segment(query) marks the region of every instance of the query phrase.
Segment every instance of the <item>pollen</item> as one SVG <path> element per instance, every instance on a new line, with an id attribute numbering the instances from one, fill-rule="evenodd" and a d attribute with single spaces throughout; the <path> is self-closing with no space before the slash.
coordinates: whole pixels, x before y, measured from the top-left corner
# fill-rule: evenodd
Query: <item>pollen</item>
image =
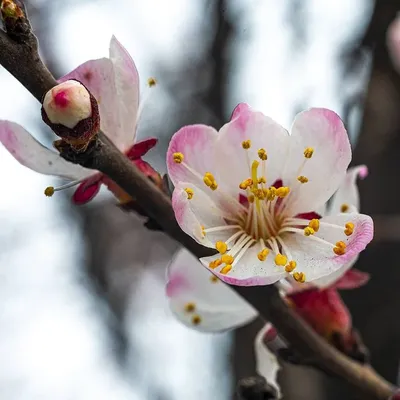
<path id="1" fill-rule="evenodd" d="M 214 269 L 221 265 L 222 264 L 222 260 L 221 259 L 217 259 L 213 261 L 212 260 L 209 264 L 209 267 L 210 269 Z"/>
<path id="2" fill-rule="evenodd" d="M 156 87 L 157 81 L 154 77 L 150 77 L 149 79 L 148 77 L 147 83 L 150 88 L 154 87 L 155 85 Z"/>
<path id="3" fill-rule="evenodd" d="M 213 191 L 217 189 L 218 188 L 218 184 L 214 181 L 210 186 L 210 189 L 214 190 Z"/>
<path id="4" fill-rule="evenodd" d="M 298 176 L 297 179 L 299 182 L 303 184 L 308 182 L 309 181 L 307 177 L 303 176 Z"/>
<path id="5" fill-rule="evenodd" d="M 253 180 L 251 178 L 247 178 L 249 179 L 246 179 L 240 183 L 239 188 L 245 190 L 249 187 L 253 185 Z"/>
<path id="6" fill-rule="evenodd" d="M 288 187 L 281 187 L 277 189 L 276 190 L 276 195 L 281 198 L 282 198 L 286 197 L 289 193 L 290 192 L 290 188 Z"/>
<path id="7" fill-rule="evenodd" d="M 225 254 L 227 250 L 227 245 L 226 243 L 221 241 L 217 241 L 215 245 L 216 250 L 221 254 Z"/>
<path id="8" fill-rule="evenodd" d="M 232 267 L 232 265 L 228 264 L 222 268 L 220 272 L 220 273 L 225 275 L 229 273 L 231 271 Z"/>
<path id="9" fill-rule="evenodd" d="M 177 152 L 173 153 L 173 158 L 174 162 L 180 164 L 178 163 L 182 163 L 184 159 L 184 155 L 180 152 Z"/>
<path id="10" fill-rule="evenodd" d="M 201 322 L 201 318 L 200 316 L 196 314 L 195 316 L 194 314 L 191 320 L 192 324 L 195 325 L 199 325 Z"/>
<path id="11" fill-rule="evenodd" d="M 212 190 L 216 190 L 218 186 L 216 181 L 214 177 L 210 172 L 206 172 L 204 176 L 203 181 L 204 182 L 206 186 L 210 187 Z"/>
<path id="12" fill-rule="evenodd" d="M 307 228 L 304 228 L 304 235 L 307 236 L 313 235 L 315 233 L 314 229 L 309 226 L 305 227 Z"/>
<path id="13" fill-rule="evenodd" d="M 287 257 L 279 253 L 275 256 L 275 264 L 279 266 L 285 266 L 287 263 Z"/>
<path id="14" fill-rule="evenodd" d="M 224 256 L 223 254 L 220 260 L 222 262 L 220 263 L 231 264 L 234 262 L 234 257 L 228 254 L 224 254 Z"/>
<path id="15" fill-rule="evenodd" d="M 341 212 L 344 213 L 348 211 L 349 209 L 349 205 L 347 204 L 342 204 L 341 207 Z"/>
<path id="16" fill-rule="evenodd" d="M 285 267 L 285 271 L 289 273 L 293 271 L 296 268 L 297 264 L 296 262 L 292 260 L 292 261 L 289 262 Z"/>
<path id="17" fill-rule="evenodd" d="M 194 195 L 194 191 L 190 188 L 186 188 L 184 189 L 187 194 L 187 198 L 190 200 L 192 199 Z"/>
<path id="18" fill-rule="evenodd" d="M 338 241 L 340 242 L 337 242 L 335 247 L 333 248 L 333 252 L 337 255 L 341 255 L 345 254 L 346 250 L 346 244 L 342 241 Z"/>
<path id="19" fill-rule="evenodd" d="M 350 222 L 349 222 L 345 224 L 345 228 L 344 232 L 346 235 L 347 236 L 351 236 L 349 235 L 353 234 L 354 230 L 354 224 Z"/>
<path id="20" fill-rule="evenodd" d="M 263 176 L 259 178 L 258 181 L 259 184 L 266 184 L 266 178 Z"/>
<path id="21" fill-rule="evenodd" d="M 199 226 L 201 227 L 201 232 L 204 238 L 206 236 L 205 227 L 204 225 Z"/>
<path id="22" fill-rule="evenodd" d="M 47 187 L 44 191 L 45 196 L 50 197 L 52 197 L 53 196 L 55 191 L 53 186 L 48 186 L 50 187 Z"/>
<path id="23" fill-rule="evenodd" d="M 258 151 L 258 155 L 260 159 L 264 161 L 268 159 L 266 151 L 264 148 L 260 148 Z"/>
<path id="24" fill-rule="evenodd" d="M 210 280 L 212 283 L 216 283 L 220 280 L 215 276 L 214 275 L 210 277 Z"/>
<path id="25" fill-rule="evenodd" d="M 184 308 L 185 312 L 190 313 L 194 312 L 196 308 L 195 305 L 195 303 L 191 302 L 189 302 L 185 304 Z"/>
<path id="26" fill-rule="evenodd" d="M 269 201 L 273 201 L 275 199 L 276 195 L 276 193 L 277 189 L 274 187 L 272 186 L 268 189 L 267 198 Z"/>
<path id="27" fill-rule="evenodd" d="M 247 150 L 248 149 L 251 147 L 251 140 L 246 140 L 242 142 L 242 148 Z"/>
<path id="28" fill-rule="evenodd" d="M 249 195 L 248 197 L 248 201 L 251 203 L 253 203 L 255 199 L 254 195 Z"/>
<path id="29" fill-rule="evenodd" d="M 305 147 L 304 153 L 304 157 L 308 159 L 309 159 L 313 156 L 314 150 L 315 149 L 311 147 L 307 147 L 306 149 Z"/>
<path id="30" fill-rule="evenodd" d="M 312 228 L 315 231 L 313 232 L 318 232 L 320 225 L 320 223 L 318 219 L 312 219 L 309 223 L 308 227 Z"/>
<path id="31" fill-rule="evenodd" d="M 261 261 L 265 261 L 270 251 L 269 249 L 265 248 L 264 249 L 260 251 L 257 255 L 258 259 Z"/>
<path id="32" fill-rule="evenodd" d="M 306 279 L 305 274 L 302 272 L 296 272 L 292 275 L 293 277 L 297 282 L 304 283 Z"/>

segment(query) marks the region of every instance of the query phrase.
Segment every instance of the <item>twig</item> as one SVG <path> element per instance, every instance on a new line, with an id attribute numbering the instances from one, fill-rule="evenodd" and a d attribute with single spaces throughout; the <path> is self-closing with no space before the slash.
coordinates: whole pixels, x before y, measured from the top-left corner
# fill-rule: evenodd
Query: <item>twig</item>
<path id="1" fill-rule="evenodd" d="M 347 381 L 371 398 L 386 400 L 393 392 L 393 387 L 370 368 L 354 362 L 331 346 L 319 336 L 305 323 L 287 307 L 280 297 L 276 288 L 272 286 L 260 287 L 231 287 L 257 309 L 263 318 L 272 322 L 289 343 L 300 353 L 309 358 L 315 359 L 317 364 Z M 198 244 L 183 232 L 177 224 L 169 198 L 139 172 L 135 166 L 106 139 L 101 133 L 87 151 L 78 155 L 71 152 L 64 152 L 63 157 L 89 168 L 97 169 L 107 175 L 135 199 L 151 218 L 155 219 L 167 234 L 174 238 L 199 258 L 209 255 L 214 252 Z M 28 43 L 18 43 L 7 36 L 4 32 L 0 32 L 0 63 L 40 101 L 46 92 L 56 85 L 56 81 L 41 61 L 37 52 L 37 47 Z"/>

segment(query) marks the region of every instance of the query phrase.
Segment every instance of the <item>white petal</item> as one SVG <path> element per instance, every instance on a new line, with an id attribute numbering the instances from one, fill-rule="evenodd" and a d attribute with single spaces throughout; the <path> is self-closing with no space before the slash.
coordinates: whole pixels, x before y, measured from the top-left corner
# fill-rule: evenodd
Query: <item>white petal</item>
<path id="1" fill-rule="evenodd" d="M 0 140 L 5 147 L 14 157 L 18 161 L 23 165 L 35 171 L 44 174 L 65 177 L 74 180 L 83 179 L 97 172 L 89 170 L 69 162 L 60 157 L 57 153 L 52 151 L 41 144 L 28 132 L 21 126 L 15 123 L 8 121 L 0 121 Z"/>
<path id="2" fill-rule="evenodd" d="M 177 254 L 168 269 L 168 276 L 167 293 L 171 309 L 176 317 L 183 323 L 188 326 L 197 330 L 208 332 L 217 332 L 235 328 L 248 323 L 257 316 L 257 312 L 244 300 L 230 288 L 218 279 L 215 283 L 212 279 L 214 275 L 206 270 L 193 255 L 183 248 Z M 192 312 L 185 311 L 185 306 L 190 302 L 195 306 Z M 193 324 L 193 317 L 200 317 L 200 322 L 197 324 Z"/>
<path id="3" fill-rule="evenodd" d="M 114 66 L 115 82 L 119 112 L 119 120 L 121 128 L 119 131 L 119 136 L 114 136 L 115 143 L 120 149 L 125 150 L 129 148 L 133 143 L 136 135 L 136 123 L 139 100 L 139 75 L 133 60 L 127 51 L 113 35 L 110 44 L 110 58 Z"/>
<path id="4" fill-rule="evenodd" d="M 324 276 L 321 278 L 317 279 L 312 282 L 313 285 L 323 289 L 327 288 L 331 286 L 349 270 L 354 265 L 358 258 L 358 254 L 354 260 L 350 261 L 350 262 L 345 264 L 340 268 L 336 271 L 328 275 Z"/>
<path id="5" fill-rule="evenodd" d="M 274 387 L 277 391 L 278 395 L 278 398 L 281 398 L 281 394 L 280 387 L 277 381 L 277 376 L 280 366 L 276 357 L 267 347 L 264 341 L 264 339 L 268 332 L 272 327 L 272 325 L 268 323 L 257 335 L 255 341 L 256 368 L 258 374 L 264 377 L 267 381 L 267 383 Z"/>

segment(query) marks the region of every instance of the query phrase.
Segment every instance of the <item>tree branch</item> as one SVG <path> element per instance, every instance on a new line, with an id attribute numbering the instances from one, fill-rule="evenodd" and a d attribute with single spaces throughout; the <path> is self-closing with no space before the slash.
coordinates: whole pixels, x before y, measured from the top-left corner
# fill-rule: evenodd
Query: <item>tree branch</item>
<path id="1" fill-rule="evenodd" d="M 316 364 L 347 381 L 371 398 L 386 400 L 393 392 L 393 387 L 370 368 L 351 360 L 331 346 L 319 336 L 303 321 L 289 309 L 281 298 L 276 288 L 272 286 L 258 287 L 230 287 L 256 308 L 264 319 L 272 322 L 289 343 L 295 347 L 297 351 L 308 358 L 314 359 Z M 201 246 L 182 231 L 176 221 L 170 199 L 146 178 L 140 172 L 125 156 L 116 149 L 104 135 L 100 133 L 98 137 L 89 147 L 85 153 L 77 154 L 71 151 L 63 151 L 63 157 L 73 162 L 78 163 L 86 167 L 98 170 L 107 175 L 136 200 L 149 216 L 157 221 L 164 231 L 179 242 L 199 258 L 213 254 L 213 250 Z M 56 81 L 41 61 L 37 51 L 37 46 L 33 46 L 28 43 L 19 43 L 9 38 L 4 32 L 0 32 L 0 63 L 40 101 L 47 91 L 56 85 Z"/>

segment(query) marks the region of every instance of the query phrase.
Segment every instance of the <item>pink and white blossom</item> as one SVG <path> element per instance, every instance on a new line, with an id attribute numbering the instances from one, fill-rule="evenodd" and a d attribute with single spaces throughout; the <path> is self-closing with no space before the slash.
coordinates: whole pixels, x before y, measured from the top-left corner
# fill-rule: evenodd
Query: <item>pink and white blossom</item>
<path id="1" fill-rule="evenodd" d="M 173 195 L 173 206 L 178 223 L 183 230 L 202 245 L 218 250 L 219 254 L 199 260 L 219 278 L 229 284 L 248 286 L 270 284 L 290 276 L 299 282 L 310 282 L 336 272 L 355 259 L 373 237 L 373 223 L 370 217 L 357 212 L 355 208 L 343 209 L 322 217 L 319 213 L 344 179 L 351 159 L 351 149 L 346 130 L 338 115 L 327 109 L 314 108 L 300 113 L 295 119 L 290 133 L 270 118 L 241 103 L 234 111 L 230 122 L 223 126 L 219 132 L 208 126 L 202 125 L 187 126 L 178 131 L 171 140 L 167 156 L 167 163 L 169 175 L 175 187 Z"/>
<path id="2" fill-rule="evenodd" d="M 139 103 L 139 77 L 135 64 L 126 50 L 113 35 L 110 44 L 109 58 L 104 58 L 87 61 L 59 80 L 61 82 L 76 80 L 83 83 L 97 100 L 100 116 L 100 128 L 119 150 L 127 156 L 145 175 L 153 174 L 154 170 L 141 157 L 156 144 L 157 140 L 153 138 L 135 143 Z M 45 194 L 52 195 L 54 191 L 74 186 L 80 184 L 72 198 L 75 204 L 83 204 L 91 200 L 98 192 L 102 184 L 107 185 L 116 195 L 123 202 L 128 200 L 126 193 L 107 177 L 97 171 L 84 168 L 64 160 L 55 152 L 41 145 L 32 135 L 19 125 L 13 122 L 2 120 L 0 124 L 0 140 L 9 152 L 23 165 L 39 173 L 57 176 L 68 179 L 68 183 L 58 188 L 48 188 Z M 73 125 L 75 120 L 64 121 L 57 111 L 56 116 L 52 114 L 57 121 Z M 50 106 L 51 98 L 49 97 L 45 103 Z M 89 110 L 82 109 L 82 115 Z"/>

